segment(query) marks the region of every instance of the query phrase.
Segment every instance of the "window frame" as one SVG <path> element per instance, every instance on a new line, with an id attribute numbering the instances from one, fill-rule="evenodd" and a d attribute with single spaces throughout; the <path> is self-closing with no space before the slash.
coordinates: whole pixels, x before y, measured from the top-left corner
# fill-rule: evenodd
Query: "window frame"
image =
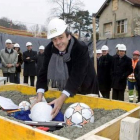
<path id="1" fill-rule="evenodd" d="M 127 19 L 124 19 L 122 20 L 115 21 L 117 22 L 117 23 L 116 27 L 117 25 L 116 32 L 118 34 L 126 34 L 127 32 L 128 23 L 127 25 Z M 118 30 L 119 30 L 119 31 L 118 32 Z"/>

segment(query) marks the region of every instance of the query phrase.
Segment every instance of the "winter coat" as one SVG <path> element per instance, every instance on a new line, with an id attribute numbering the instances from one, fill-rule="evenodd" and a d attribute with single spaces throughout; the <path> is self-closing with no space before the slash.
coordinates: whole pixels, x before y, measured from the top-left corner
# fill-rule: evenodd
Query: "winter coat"
<path id="1" fill-rule="evenodd" d="M 26 76 L 36 76 L 36 66 L 37 56 L 37 52 L 32 50 L 28 51 L 28 50 L 24 52 L 23 51 L 23 56 L 24 66 L 24 70 L 23 75 Z M 25 59 L 28 57 L 30 57 L 30 59 Z"/>
<path id="2" fill-rule="evenodd" d="M 16 68 L 16 72 L 21 72 L 21 66 L 23 62 L 23 56 L 21 52 L 18 52 L 18 60 L 17 64 L 19 64 L 18 68 L 17 66 Z"/>
<path id="3" fill-rule="evenodd" d="M 98 63 L 99 63 L 98 66 L 98 75 L 99 89 L 101 91 L 110 91 L 111 89 L 111 72 L 113 57 L 111 55 L 107 54 L 106 56 L 101 56 Z"/>
<path id="4" fill-rule="evenodd" d="M 132 64 L 132 60 L 128 57 L 125 55 L 125 56 L 121 58 L 118 56 L 113 59 L 112 68 L 112 73 L 111 71 L 112 77 L 112 88 L 120 90 L 124 90 L 126 88 L 126 84 L 128 75 L 130 75 L 133 71 Z"/>
<path id="5" fill-rule="evenodd" d="M 16 69 L 16 65 L 18 60 L 18 55 L 16 51 L 12 49 L 11 50 L 10 54 L 7 50 L 8 49 L 2 49 L 0 52 L 2 67 L 2 72 L 5 73 L 15 73 Z M 8 64 L 13 64 L 13 66 L 9 68 L 6 66 Z"/>
<path id="6" fill-rule="evenodd" d="M 41 54 L 40 51 L 37 56 L 37 75 L 38 75 L 41 68 L 43 64 L 44 58 L 44 53 Z"/>
<path id="7" fill-rule="evenodd" d="M 65 90 L 70 93 L 70 96 L 74 96 L 76 93 L 85 94 L 91 93 L 98 94 L 98 83 L 94 67 L 93 63 L 93 59 L 94 58 L 90 59 L 88 51 L 88 47 L 80 42 L 75 38 L 74 39 L 74 43 L 73 47 L 71 51 L 70 57 L 71 57 L 70 61 L 66 62 L 66 63 L 68 67 L 69 77 L 67 81 L 66 85 L 64 89 Z M 42 69 L 40 71 L 37 82 L 37 89 L 42 88 L 46 91 L 48 90 L 47 83 L 47 75 L 48 65 L 53 52 L 54 53 L 59 54 L 59 50 L 54 47 L 52 42 L 51 41 L 45 49 L 44 54 L 44 60 Z M 68 46 L 65 52 L 67 52 L 69 45 Z"/>
<path id="8" fill-rule="evenodd" d="M 134 74 L 138 87 L 140 87 L 140 62 L 139 60 L 134 70 Z"/>

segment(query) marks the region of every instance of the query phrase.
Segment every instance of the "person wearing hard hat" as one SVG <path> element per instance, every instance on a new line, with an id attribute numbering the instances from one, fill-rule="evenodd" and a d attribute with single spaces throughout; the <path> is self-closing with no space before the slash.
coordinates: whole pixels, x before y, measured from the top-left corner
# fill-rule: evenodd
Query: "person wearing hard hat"
<path id="1" fill-rule="evenodd" d="M 2 67 L 3 76 L 6 77 L 7 77 L 7 81 L 11 82 L 12 83 L 16 82 L 14 80 L 15 76 L 16 66 L 18 60 L 18 56 L 17 52 L 13 49 L 12 42 L 10 39 L 7 39 L 5 42 L 6 47 L 4 48 L 6 49 L 2 49 L 0 52 Z"/>
<path id="2" fill-rule="evenodd" d="M 102 51 L 102 56 L 100 57 L 98 69 L 98 75 L 99 89 L 104 98 L 109 98 L 111 87 L 111 69 L 113 58 L 110 54 L 109 56 L 109 50 L 108 46 L 104 45 L 103 45 L 101 49 Z"/>
<path id="3" fill-rule="evenodd" d="M 41 68 L 43 64 L 44 56 L 44 50 L 45 48 L 42 44 L 39 48 L 39 52 L 37 56 L 37 75 L 38 75 Z"/>
<path id="4" fill-rule="evenodd" d="M 103 50 L 99 49 L 96 51 L 97 57 L 98 60 L 102 55 L 102 51 Z"/>
<path id="5" fill-rule="evenodd" d="M 23 56 L 21 52 L 20 51 L 20 45 L 17 43 L 15 43 L 14 46 L 14 50 L 16 50 L 18 54 L 18 61 L 16 65 L 16 69 L 15 78 L 15 83 L 20 84 L 20 76 L 21 70 L 21 66 L 23 62 Z"/>
<path id="6" fill-rule="evenodd" d="M 138 101 L 136 102 L 140 102 L 140 60 L 139 60 L 136 65 L 135 69 L 134 70 L 134 74 L 136 81 L 138 94 Z M 137 53 L 138 55 L 138 52 Z"/>
<path id="7" fill-rule="evenodd" d="M 23 52 L 24 69 L 23 73 L 24 79 L 24 83 L 28 84 L 28 79 L 30 76 L 30 80 L 31 86 L 34 86 L 34 82 L 36 74 L 36 64 L 37 56 L 37 52 L 32 50 L 32 43 L 30 42 L 28 42 L 26 43 L 27 51 Z"/>
<path id="8" fill-rule="evenodd" d="M 133 94 L 134 86 L 137 91 L 137 85 L 134 74 L 134 70 L 138 61 L 139 61 L 140 52 L 137 50 L 136 49 L 133 53 L 132 64 L 133 69 L 133 73 L 131 73 L 128 77 L 128 86 L 129 92 L 129 96 L 133 95 Z"/>
<path id="9" fill-rule="evenodd" d="M 116 50 L 116 54 L 112 56 L 114 57 L 118 56 L 118 51 L 119 53 L 118 48 L 121 44 L 117 44 L 115 48 Z"/>
<path id="10" fill-rule="evenodd" d="M 61 108 L 64 102 L 69 96 L 73 96 L 77 93 L 83 94 L 87 94 L 91 93 L 98 94 L 98 84 L 96 75 L 93 63 L 93 60 L 89 58 L 88 48 L 85 44 L 80 42 L 70 34 L 70 33 L 67 29 L 68 26 L 63 19 L 54 18 L 49 22 L 48 27 L 48 39 L 51 39 L 51 41 L 46 47 L 44 53 L 44 60 L 42 68 L 39 73 L 39 75 L 37 81 L 37 102 L 41 102 L 43 95 L 43 93 L 48 90 L 48 88 L 47 81 L 51 80 L 53 85 L 57 87 L 62 90 L 62 93 L 59 98 L 58 98 L 54 100 L 50 103 L 48 104 L 54 104 L 54 108 L 52 112 L 53 117 L 55 117 Z"/>
<path id="11" fill-rule="evenodd" d="M 118 56 L 117 56 L 113 59 L 112 68 L 112 81 L 113 95 L 113 99 L 118 100 L 124 101 L 124 93 L 126 88 L 127 78 L 133 71 L 131 58 L 127 57 L 126 52 L 126 46 L 123 44 L 121 44 L 118 48 Z"/>

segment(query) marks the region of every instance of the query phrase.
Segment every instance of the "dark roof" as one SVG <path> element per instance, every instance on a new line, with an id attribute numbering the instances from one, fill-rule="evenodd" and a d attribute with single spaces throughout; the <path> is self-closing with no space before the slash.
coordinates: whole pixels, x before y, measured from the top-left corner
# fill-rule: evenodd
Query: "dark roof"
<path id="1" fill-rule="evenodd" d="M 111 0 L 106 0 L 103 4 L 99 10 L 96 14 L 96 16 L 98 19 L 104 10 L 109 4 Z M 140 0 L 121 0 L 124 1 L 134 6 L 139 7 L 140 7 Z"/>

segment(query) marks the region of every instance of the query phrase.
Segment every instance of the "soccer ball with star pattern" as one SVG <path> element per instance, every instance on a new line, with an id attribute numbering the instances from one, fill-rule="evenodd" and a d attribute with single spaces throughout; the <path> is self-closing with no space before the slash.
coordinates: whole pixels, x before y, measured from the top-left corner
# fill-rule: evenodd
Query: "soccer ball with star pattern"
<path id="1" fill-rule="evenodd" d="M 82 127 L 86 124 L 90 122 L 93 123 L 94 123 L 94 114 L 92 109 L 87 105 L 83 103 L 75 103 L 71 105 L 66 109 L 66 110 L 64 114 L 64 120 L 67 126 L 73 126 Z"/>

